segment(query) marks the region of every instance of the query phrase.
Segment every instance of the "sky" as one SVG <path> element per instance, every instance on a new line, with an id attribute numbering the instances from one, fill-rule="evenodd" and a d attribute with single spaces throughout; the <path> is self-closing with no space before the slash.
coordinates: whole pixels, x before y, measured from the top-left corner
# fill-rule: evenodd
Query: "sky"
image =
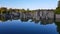
<path id="1" fill-rule="evenodd" d="M 58 4 L 58 0 L 0 0 L 0 7 L 5 7 L 10 8 L 14 8 L 23 9 L 21 8 L 25 9 L 29 8 L 30 9 L 55 9 L 56 8 Z"/>

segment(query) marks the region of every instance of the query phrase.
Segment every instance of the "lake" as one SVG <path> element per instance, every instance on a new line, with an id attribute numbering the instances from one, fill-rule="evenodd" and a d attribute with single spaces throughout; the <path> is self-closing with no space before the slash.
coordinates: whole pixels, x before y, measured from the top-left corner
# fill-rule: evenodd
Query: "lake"
<path id="1" fill-rule="evenodd" d="M 55 23 L 55 22 L 52 22 L 50 21 L 50 22 L 47 21 L 47 22 L 41 22 L 41 21 L 35 22 L 35 21 L 32 21 L 32 19 L 29 19 L 27 22 L 26 20 L 21 20 L 21 19 L 11 19 L 11 20 L 0 21 L 0 34 L 59 34 L 59 31 L 60 29 L 59 28 L 60 26 Z M 51 23 L 50 22 L 51 22 Z"/>
<path id="2" fill-rule="evenodd" d="M 39 16 L 34 15 L 33 17 L 28 15 L 29 14 L 25 15 L 25 13 L 23 16 L 23 14 L 19 16 L 16 16 L 12 14 L 8 14 L 4 15 L 0 15 L 0 34 L 60 34 L 60 21 L 59 23 L 60 19 L 59 18 L 55 20 L 54 18 L 48 18 L 50 17 L 46 18 L 48 16 L 46 16 L 42 18 Z"/>

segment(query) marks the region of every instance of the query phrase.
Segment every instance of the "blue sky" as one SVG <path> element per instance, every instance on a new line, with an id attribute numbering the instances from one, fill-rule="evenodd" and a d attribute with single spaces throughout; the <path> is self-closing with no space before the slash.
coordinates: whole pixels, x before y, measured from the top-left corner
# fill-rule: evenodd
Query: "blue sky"
<path id="1" fill-rule="evenodd" d="M 27 9 L 27 8 L 32 9 L 55 9 L 57 7 L 58 1 L 59 0 L 0 0 L 0 7 L 4 7 L 11 8 L 20 8 L 18 9 L 22 8 Z"/>

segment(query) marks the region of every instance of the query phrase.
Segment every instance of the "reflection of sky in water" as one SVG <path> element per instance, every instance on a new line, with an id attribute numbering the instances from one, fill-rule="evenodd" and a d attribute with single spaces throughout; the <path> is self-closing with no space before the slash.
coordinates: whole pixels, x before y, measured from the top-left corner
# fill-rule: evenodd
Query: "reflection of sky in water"
<path id="1" fill-rule="evenodd" d="M 33 33 L 37 34 L 35 33 L 39 34 L 37 33 L 46 34 L 57 34 L 58 32 L 57 31 L 57 27 L 54 23 L 45 25 L 40 25 L 40 23 L 36 24 L 33 22 L 29 22 L 32 20 L 30 20 L 27 22 L 23 22 L 19 20 L 15 20 L 11 21 L 9 20 L 5 22 L 0 22 L 0 33 L 4 32 L 3 33 L 5 32 L 6 33 L 10 32 L 9 33 L 11 32 L 16 33 Z"/>

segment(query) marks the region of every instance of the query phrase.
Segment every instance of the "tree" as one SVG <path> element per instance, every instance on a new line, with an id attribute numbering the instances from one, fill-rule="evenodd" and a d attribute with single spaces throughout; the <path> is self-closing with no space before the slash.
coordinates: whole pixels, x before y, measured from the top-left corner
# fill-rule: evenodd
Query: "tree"
<path id="1" fill-rule="evenodd" d="M 0 8 L 0 13 L 3 14 L 5 14 L 7 12 L 7 8 L 3 7 Z"/>
<path id="2" fill-rule="evenodd" d="M 60 7 L 57 7 L 55 11 L 55 14 L 60 14 Z"/>

